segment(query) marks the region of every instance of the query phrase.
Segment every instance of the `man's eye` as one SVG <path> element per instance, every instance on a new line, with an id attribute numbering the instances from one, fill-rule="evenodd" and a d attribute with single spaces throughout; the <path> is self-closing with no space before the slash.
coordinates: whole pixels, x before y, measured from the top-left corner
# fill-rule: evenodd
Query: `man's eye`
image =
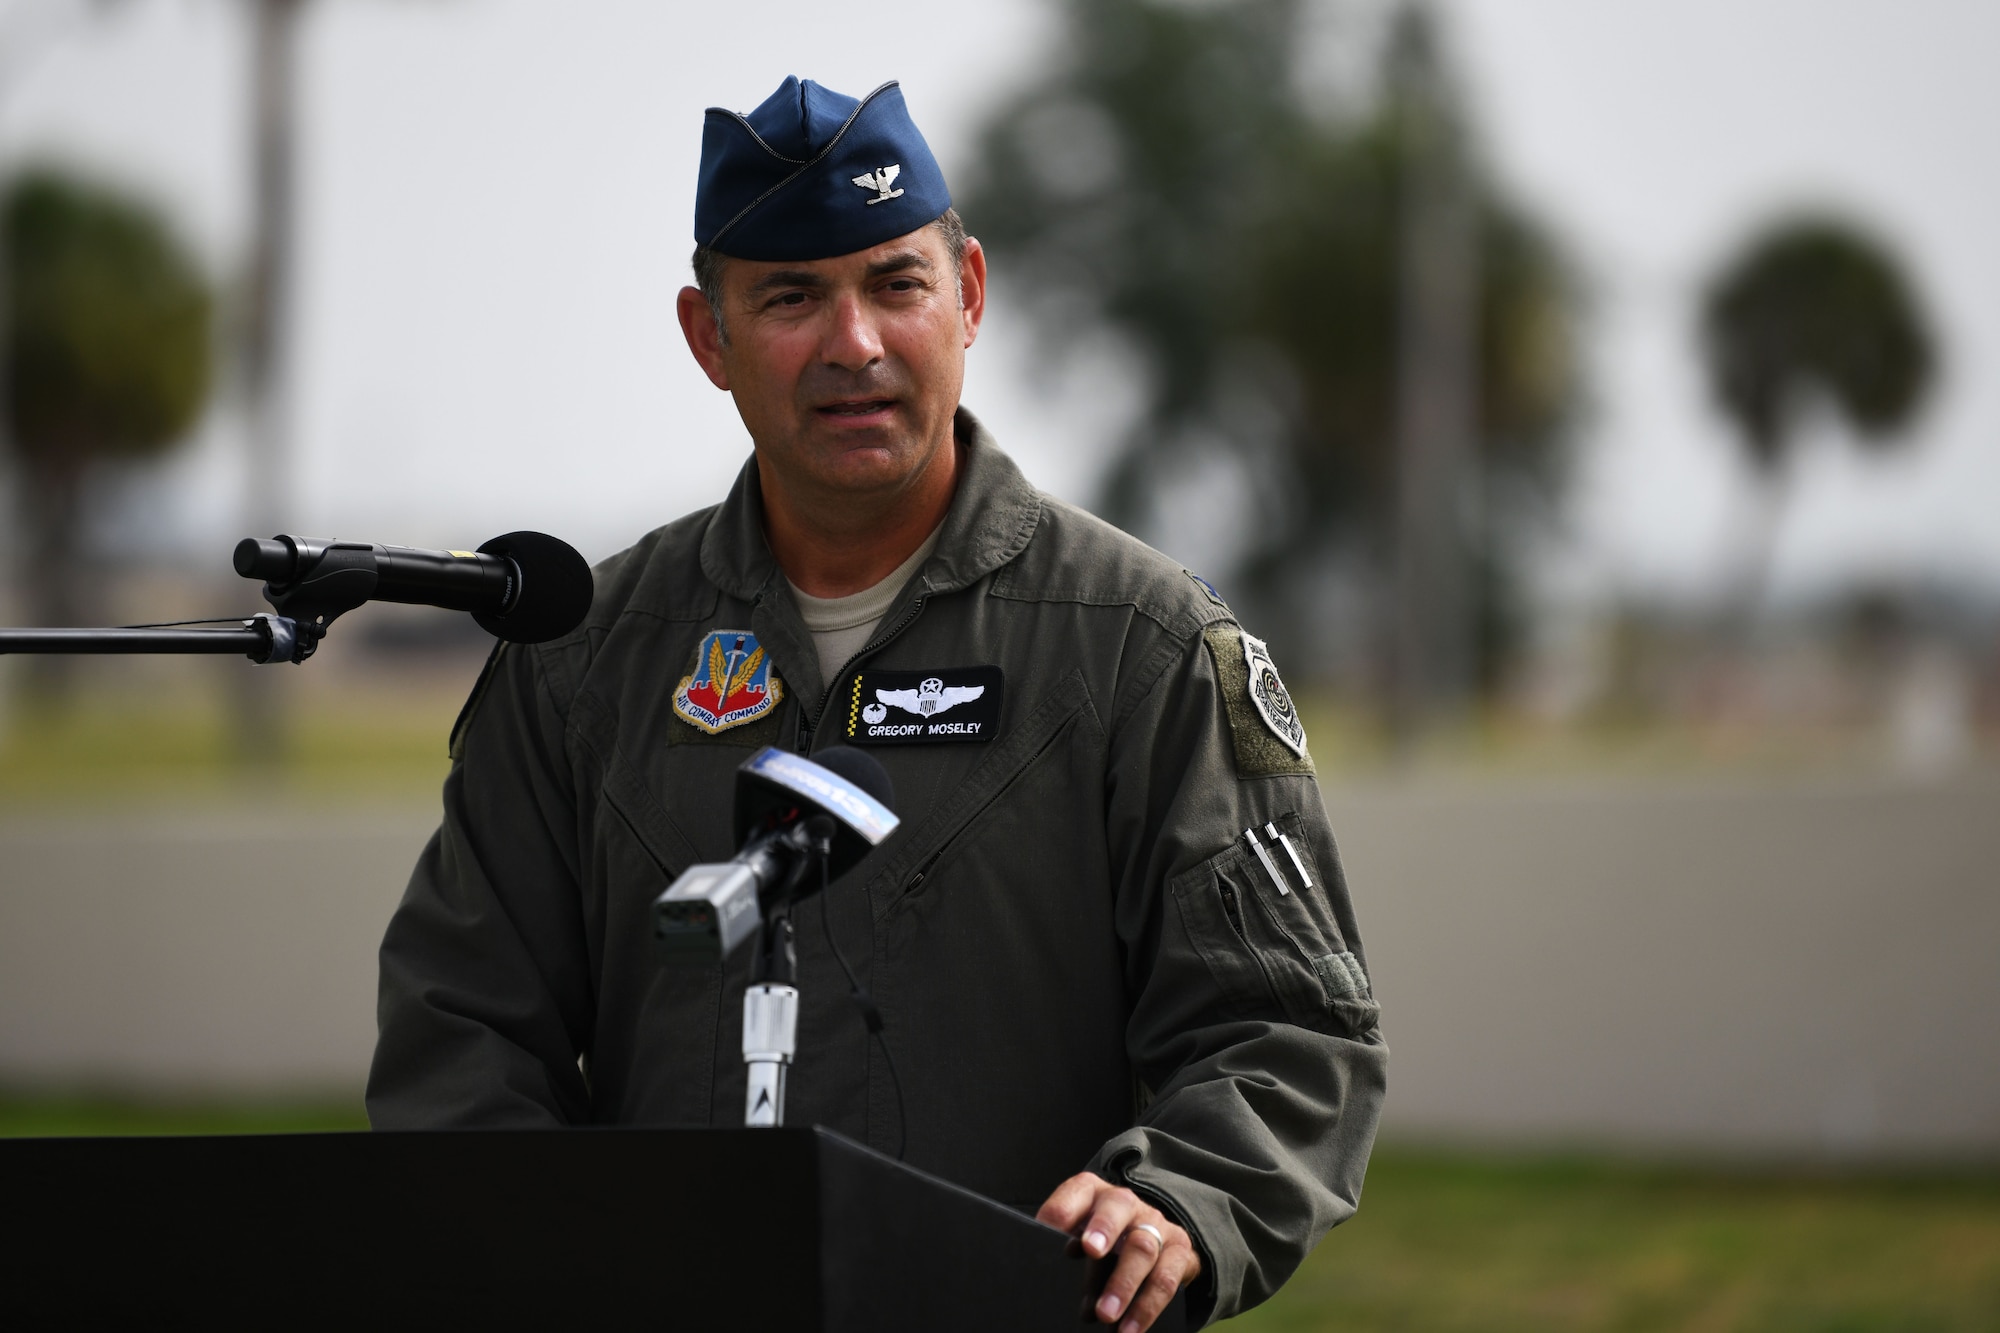
<path id="1" fill-rule="evenodd" d="M 800 292 L 787 292 L 777 297 L 773 303 L 774 305 L 789 306 L 795 307 L 804 304 L 807 299 L 806 293 Z"/>

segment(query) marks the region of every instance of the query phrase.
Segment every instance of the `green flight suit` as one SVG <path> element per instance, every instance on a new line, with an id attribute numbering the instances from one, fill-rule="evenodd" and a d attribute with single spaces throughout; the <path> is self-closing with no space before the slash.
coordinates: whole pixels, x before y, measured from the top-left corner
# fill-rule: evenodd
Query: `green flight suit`
<path id="1" fill-rule="evenodd" d="M 823 682 L 812 642 L 764 539 L 754 459 L 722 505 L 676 520 L 600 566 L 589 619 L 563 640 L 496 652 L 455 731 L 442 826 L 423 854 L 381 947 L 380 1032 L 367 1101 L 377 1128 L 741 1123 L 745 1080 L 738 1039 L 749 952 L 703 971 L 664 968 L 653 938 L 650 903 L 688 864 L 729 859 L 735 767 L 767 743 L 809 752 L 844 742 L 854 671 L 1000 668 L 998 732 L 975 740 L 874 747 L 893 780 L 901 828 L 797 916 L 802 1015 L 786 1120 L 822 1124 L 890 1153 L 906 1131 L 909 1163 L 1029 1211 L 1081 1168 L 1127 1184 L 1189 1228 L 1206 1267 L 1190 1298 L 1196 1318 L 1224 1318 L 1266 1298 L 1357 1201 L 1384 1091 L 1386 1056 L 1354 917 L 1311 761 L 1283 745 L 1253 707 L 1240 632 L 1222 602 L 1181 568 L 1123 532 L 1034 490 L 967 412 L 959 416 L 963 471 L 939 541 L 865 647 L 834 682 Z M 767 652 L 783 696 L 762 716 L 712 735 L 677 716 L 672 699 L 713 630 L 748 631 Z M 907 1112 L 900 1125 L 888 1073 L 825 946 L 831 929 L 880 1005 Z M 1284 832 L 1297 860 L 1263 830 Z"/>

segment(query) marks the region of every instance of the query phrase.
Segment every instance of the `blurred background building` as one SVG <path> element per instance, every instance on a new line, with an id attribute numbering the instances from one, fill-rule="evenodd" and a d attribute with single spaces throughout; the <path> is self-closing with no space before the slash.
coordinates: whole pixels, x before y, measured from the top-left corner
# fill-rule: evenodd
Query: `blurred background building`
<path id="1" fill-rule="evenodd" d="M 749 447 L 740 423 L 687 357 L 671 310 L 687 270 L 701 109 L 754 106 L 788 72 L 857 93 L 899 77 L 991 259 L 993 302 L 965 395 L 1038 485 L 1127 525 L 1215 584 L 1298 684 L 1380 981 L 1397 1068 L 1386 1132 L 1411 1140 L 1844 1160 L 1988 1160 L 2000 1152 L 2000 874 L 2000 519 L 2000 180 L 1989 139 L 2000 118 L 2000 10 L 1970 1 L 1000 0 L 978 6 L 766 4 L 753 41 L 729 7 L 483 0 L 23 0 L 0 6 L 7 622 L 160 620 L 255 610 L 226 553 L 252 529 L 452 548 L 521 526 L 562 533 L 595 559 L 724 492 Z M 435 814 L 444 733 L 484 649 L 453 616 L 367 607 L 298 672 L 209 659 L 0 668 L 0 1084 L 357 1096 L 372 1036 L 373 944 Z"/>

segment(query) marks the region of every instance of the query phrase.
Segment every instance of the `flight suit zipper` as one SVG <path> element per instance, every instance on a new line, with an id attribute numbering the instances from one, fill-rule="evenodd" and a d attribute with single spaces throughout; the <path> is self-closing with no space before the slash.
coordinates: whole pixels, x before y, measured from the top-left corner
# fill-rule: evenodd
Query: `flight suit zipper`
<path id="1" fill-rule="evenodd" d="M 925 606 L 927 598 L 919 596 L 886 631 L 879 632 L 854 654 L 832 676 L 809 720 L 804 708 L 799 709 L 799 721 L 795 746 L 798 754 L 810 755 L 817 727 L 839 685 L 856 663 L 885 646 L 913 623 Z"/>
<path id="2" fill-rule="evenodd" d="M 1007 778 L 959 821 L 944 842 L 935 849 L 905 883 L 897 900 L 899 904 L 923 884 L 933 869 L 958 840 L 984 813 L 1005 796 L 1012 787 L 1066 731 L 1067 716 L 1063 724 L 1055 726 L 1034 750 L 1014 768 Z"/>

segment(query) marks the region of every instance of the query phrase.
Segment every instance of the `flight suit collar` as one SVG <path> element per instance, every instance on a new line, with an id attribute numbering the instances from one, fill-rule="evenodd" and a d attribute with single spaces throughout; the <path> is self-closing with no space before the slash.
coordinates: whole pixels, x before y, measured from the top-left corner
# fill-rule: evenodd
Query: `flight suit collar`
<path id="1" fill-rule="evenodd" d="M 957 488 L 933 554 L 918 576 L 929 593 L 961 590 L 1010 562 L 1025 549 L 1041 516 L 1040 496 L 974 415 L 961 406 L 956 414 L 954 432 L 964 450 Z M 729 494 L 715 512 L 701 541 L 700 560 L 703 573 L 723 594 L 748 603 L 766 600 L 783 589 L 785 579 L 765 541 L 757 466 L 754 455 L 743 466 Z"/>

